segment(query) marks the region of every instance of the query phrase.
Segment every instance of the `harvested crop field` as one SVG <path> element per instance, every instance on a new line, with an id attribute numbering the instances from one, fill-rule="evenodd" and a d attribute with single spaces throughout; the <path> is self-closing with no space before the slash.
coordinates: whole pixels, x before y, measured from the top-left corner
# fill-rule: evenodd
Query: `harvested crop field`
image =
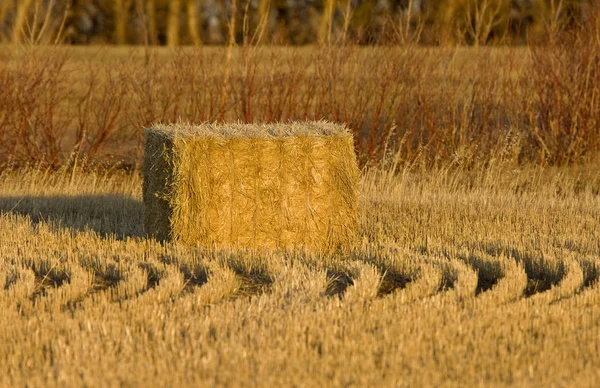
<path id="1" fill-rule="evenodd" d="M 364 47 L 344 41 L 297 48 L 237 41 L 232 33 L 228 47 L 77 47 L 31 43 L 0 46 L 0 386 L 597 386 L 600 375 L 600 13 L 584 26 L 552 29 L 523 45 L 423 46 L 409 40 Z M 267 143 L 185 137 L 144 142 L 152 128 L 172 124 L 248 126 L 328 121 L 350 129 L 339 146 L 309 138 L 305 144 Z M 158 198 L 165 207 L 144 206 Z"/>
<path id="2" fill-rule="evenodd" d="M 142 238 L 142 175 L 117 171 L 91 174 L 67 169 L 52 173 L 36 170 L 5 171 L 0 178 L 0 340 L 0 386 L 94 385 L 250 385 L 323 386 L 508 385 L 531 386 L 564 385 L 593 386 L 600 377 L 600 169 L 591 167 L 499 169 L 491 166 L 479 172 L 416 169 L 392 176 L 373 169 L 362 173 L 359 224 L 360 243 L 334 254 L 321 255 L 299 252 L 261 254 L 194 248 Z"/>

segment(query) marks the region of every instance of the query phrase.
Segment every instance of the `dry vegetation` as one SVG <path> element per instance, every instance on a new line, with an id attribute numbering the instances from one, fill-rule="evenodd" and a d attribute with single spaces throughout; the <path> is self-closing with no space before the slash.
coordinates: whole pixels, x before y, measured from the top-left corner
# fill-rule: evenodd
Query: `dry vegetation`
<path id="1" fill-rule="evenodd" d="M 239 121 L 246 123 L 321 119 L 346 123 L 353 131 L 362 165 L 379 163 L 386 149 L 399 149 L 402 163 L 422 163 L 437 167 L 451 163 L 468 169 L 488 163 L 491 156 L 500 151 L 517 164 L 566 165 L 590 161 L 597 157 L 600 146 L 600 27 L 552 33 L 543 45 L 495 47 L 422 47 L 413 44 L 371 47 L 327 45 L 295 48 L 247 44 L 226 49 L 206 47 L 170 49 L 160 48 L 78 48 L 55 46 L 1 46 L 0 62 L 0 163 L 16 165 L 36 164 L 53 168 L 76 165 L 118 164 L 133 167 L 140 166 L 143 129 L 157 122 L 171 122 L 180 119 L 191 122 Z"/>
<path id="2" fill-rule="evenodd" d="M 0 178 L 0 307 L 0 385 L 241 385 L 375 385 L 402 386 L 427 385 L 530 385 L 567 384 L 591 386 L 600 379 L 600 282 L 600 169 L 591 167 L 504 169 L 498 167 L 476 172 L 437 170 L 407 170 L 393 177 L 377 170 L 364 173 L 361 184 L 360 243 L 334 255 L 315 255 L 298 251 L 255 255 L 243 252 L 207 251 L 142 238 L 141 175 L 114 171 L 95 175 L 66 169 L 53 173 L 36 170 L 5 171 Z"/>
<path id="3" fill-rule="evenodd" d="M 509 1 L 481 0 L 292 0 L 285 1 L 263 0 L 86 0 L 67 1 L 47 0 L 4 0 L 0 7 L 0 42 L 11 41 L 15 43 L 31 40 L 49 42 L 57 39 L 76 44 L 144 44 L 177 46 L 181 45 L 224 44 L 229 36 L 230 20 L 235 20 L 234 36 L 238 42 L 246 41 L 247 37 L 261 31 L 259 41 L 282 44 L 308 44 L 347 41 L 364 44 L 390 42 L 398 39 L 426 44 L 446 44 L 453 43 L 477 45 L 522 42 L 543 35 L 546 29 L 574 28 L 583 24 L 594 24 L 593 15 L 600 10 L 595 0 L 513 0 Z"/>
<path id="4" fill-rule="evenodd" d="M 542 44 L 519 47 L 434 48 L 404 45 L 370 47 L 324 45 L 298 48 L 245 45 L 227 48 L 78 48 L 47 46 L 0 46 L 0 369 L 0 386 L 94 385 L 335 385 L 388 386 L 445 385 L 594 386 L 600 379 L 600 26 L 596 29 L 553 33 Z M 193 122 L 264 122 L 317 119 L 348 123 L 362 167 L 357 242 L 333 253 L 281 252 L 259 253 L 191 248 L 143 237 L 141 159 L 143 129 L 157 122 L 182 120 Z"/>
<path id="5" fill-rule="evenodd" d="M 142 129 L 158 121 L 220 121 L 265 122 L 324 118 L 331 121 L 346 122 L 356 134 L 356 145 L 363 162 L 380 159 L 386 139 L 401 150 L 403 161 L 413 162 L 419 156 L 432 165 L 454 160 L 465 165 L 486 161 L 492 150 L 510 145 L 516 163 L 530 162 L 556 164 L 578 162 L 596 156 L 600 143 L 598 95 L 600 82 L 600 45 L 569 41 L 549 47 L 519 48 L 421 48 L 417 47 L 341 48 L 272 48 L 236 49 L 226 81 L 223 70 L 227 63 L 225 50 L 208 48 L 171 51 L 156 50 L 41 48 L 3 52 L 5 57 L 0 63 L 0 84 L 4 92 L 0 96 L 0 162 L 19 164 L 38 163 L 54 167 L 74 163 L 124 163 L 128 165 L 140 165 Z"/>

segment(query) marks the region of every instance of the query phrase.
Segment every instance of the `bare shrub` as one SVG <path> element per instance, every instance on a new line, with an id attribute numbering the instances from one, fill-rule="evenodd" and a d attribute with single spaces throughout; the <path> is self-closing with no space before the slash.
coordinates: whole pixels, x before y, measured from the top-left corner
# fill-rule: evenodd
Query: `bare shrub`
<path id="1" fill-rule="evenodd" d="M 532 59 L 532 66 L 529 72 L 531 93 L 526 95 L 531 99 L 525 102 L 527 118 L 529 143 L 532 156 L 542 163 L 561 164 L 577 162 L 595 155 L 600 147 L 600 102 L 598 98 L 600 91 L 600 44 L 584 35 L 563 34 L 546 45 L 531 47 Z"/>

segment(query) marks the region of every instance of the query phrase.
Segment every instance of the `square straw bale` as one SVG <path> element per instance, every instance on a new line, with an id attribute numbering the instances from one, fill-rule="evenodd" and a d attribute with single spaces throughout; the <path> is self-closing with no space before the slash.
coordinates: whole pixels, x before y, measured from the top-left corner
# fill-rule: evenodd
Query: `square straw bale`
<path id="1" fill-rule="evenodd" d="M 145 132 L 144 185 L 144 226 L 147 234 L 161 240 L 178 240 L 185 244 L 234 248 L 265 249 L 280 249 L 303 247 L 319 250 L 326 250 L 351 244 L 356 237 L 359 175 L 351 132 L 343 126 L 320 121 L 262 125 L 230 124 L 226 125 L 206 124 L 195 126 L 183 124 L 158 125 Z"/>

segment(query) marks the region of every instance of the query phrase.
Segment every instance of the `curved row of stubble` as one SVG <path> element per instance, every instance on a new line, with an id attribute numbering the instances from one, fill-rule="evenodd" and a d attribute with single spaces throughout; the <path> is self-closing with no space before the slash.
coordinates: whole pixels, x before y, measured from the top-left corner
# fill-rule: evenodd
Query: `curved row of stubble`
<path id="1" fill-rule="evenodd" d="M 92 232 L 78 234 L 74 239 L 78 243 L 62 245 L 73 238 L 68 231 L 59 232 L 47 225 L 30 226 L 28 218 L 3 214 L 1 223 L 11 232 L 4 238 L 0 264 L 0 302 L 10 315 L 30 316 L 42 314 L 88 314 L 109 308 L 120 310 L 130 304 L 136 308 L 146 304 L 187 302 L 203 307 L 249 297 L 280 302 L 317 301 L 345 305 L 368 303 L 385 308 L 394 305 L 428 304 L 437 305 L 463 305 L 492 308 L 508 304 L 520 304 L 528 306 L 562 303 L 570 299 L 590 298 L 597 289 L 600 276 L 600 257 L 596 254 L 582 255 L 568 249 L 536 250 L 491 253 L 482 249 L 455 252 L 419 253 L 396 245 L 367 243 L 348 252 L 327 256 L 304 252 L 276 252 L 258 255 L 252 252 L 210 251 L 163 245 L 149 240 L 120 241 L 100 238 Z M 22 236 L 35 236 L 26 242 L 29 249 L 23 249 Z"/>

